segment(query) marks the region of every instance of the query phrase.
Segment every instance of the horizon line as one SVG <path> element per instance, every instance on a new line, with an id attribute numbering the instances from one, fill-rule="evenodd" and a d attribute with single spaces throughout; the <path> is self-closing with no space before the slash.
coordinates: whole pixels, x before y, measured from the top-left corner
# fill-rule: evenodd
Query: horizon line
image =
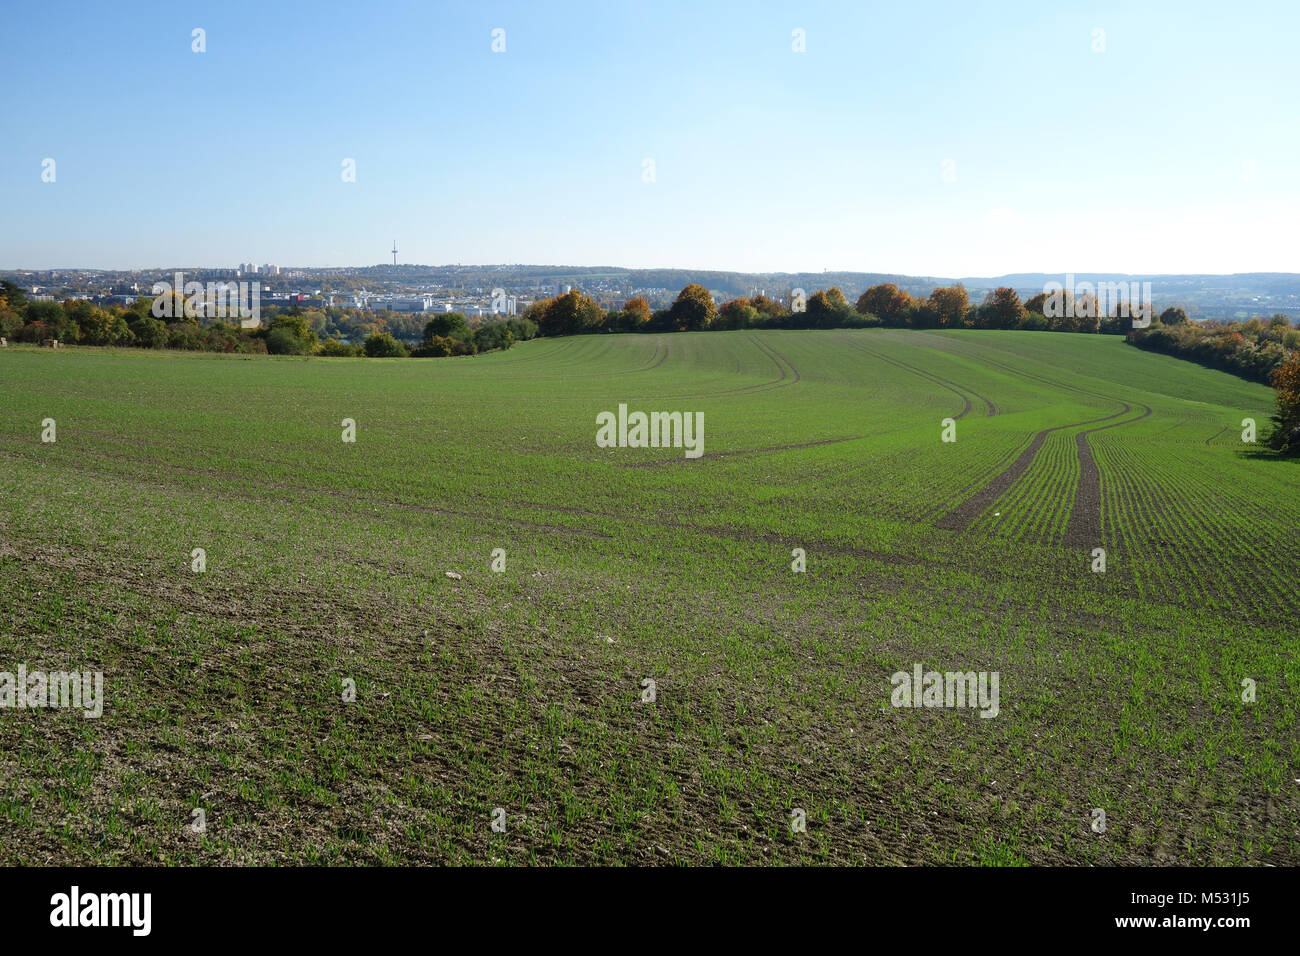
<path id="1" fill-rule="evenodd" d="M 1125 272 L 1112 270 L 1012 271 L 989 275 L 944 276 L 931 273 L 913 273 L 869 270 L 835 269 L 817 271 L 753 271 L 677 266 L 633 267 L 629 266 L 531 263 L 448 263 L 442 264 L 412 263 L 333 266 L 315 265 L 278 265 L 279 270 L 338 271 L 411 268 L 424 269 L 486 269 L 490 268 L 580 270 L 608 269 L 626 272 L 694 272 L 749 276 L 806 276 L 839 274 L 873 276 L 890 276 L 913 279 L 958 281 L 1006 278 L 1012 276 L 1126 276 L 1149 277 L 1208 276 L 1219 277 L 1248 276 L 1280 276 L 1300 278 L 1300 272 L 1271 271 L 1223 272 Z M 25 267 L 1 268 L 0 273 L 47 272 L 183 272 L 189 269 L 209 271 L 238 271 L 234 266 L 191 265 L 183 266 L 121 267 L 77 266 Z"/>

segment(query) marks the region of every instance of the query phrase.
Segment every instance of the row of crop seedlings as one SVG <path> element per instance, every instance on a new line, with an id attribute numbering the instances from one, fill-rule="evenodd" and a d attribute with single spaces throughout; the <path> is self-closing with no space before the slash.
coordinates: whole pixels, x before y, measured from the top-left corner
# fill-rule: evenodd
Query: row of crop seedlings
<path id="1" fill-rule="evenodd" d="M 1043 395 L 1041 383 L 1059 387 L 1059 383 L 996 360 L 993 356 L 1007 357 L 1008 353 L 1002 349 L 979 345 L 970 339 L 963 339 L 959 344 L 940 335 L 902 330 L 886 330 L 886 334 L 902 336 L 904 341 L 913 346 L 922 347 L 956 356 L 953 364 L 960 364 L 961 369 L 943 373 L 948 377 L 963 383 L 973 382 L 975 388 L 996 401 L 1000 415 L 1041 410 Z M 978 414 L 983 414 L 980 402 L 972 397 Z"/>
<path id="2" fill-rule="evenodd" d="M 726 335 L 694 336 L 668 335 L 667 342 L 671 350 L 671 364 L 678 368 L 689 367 L 693 375 L 682 379 L 681 384 L 688 393 L 712 391 L 734 393 L 739 389 L 747 389 L 766 381 L 774 381 L 781 376 L 775 362 L 746 335 L 735 333 Z M 751 376 L 755 381 L 739 386 L 735 385 L 735 375 Z M 726 347 L 725 356 L 731 361 L 728 367 L 721 363 L 719 340 Z M 704 371 L 716 376 L 716 383 L 701 380 L 699 374 Z M 786 381 L 790 381 L 792 377 L 788 371 Z"/>
<path id="3" fill-rule="evenodd" d="M 552 337 L 533 339 L 527 351 L 517 350 L 506 353 L 510 359 L 508 369 L 513 370 L 518 366 L 541 361 L 549 363 L 556 354 L 575 345 L 578 340 Z M 503 366 L 493 371 L 494 377 L 500 377 L 507 374 L 507 367 Z M 532 378 L 532 372 L 525 376 L 521 373 L 520 377 Z"/>
<path id="4" fill-rule="evenodd" d="M 1138 444 L 1112 430 L 1093 435 L 1092 449 L 1101 474 L 1103 539 L 1111 572 L 1122 572 L 1134 580 L 1141 598 L 1210 605 L 1215 599 L 1204 587 L 1196 566 L 1196 556 L 1200 548 L 1195 538 L 1188 538 L 1174 516 L 1180 505 L 1176 497 L 1177 484 L 1161 473 L 1148 445 Z"/>
<path id="5" fill-rule="evenodd" d="M 1240 486 L 1240 463 L 1232 462 L 1235 467 L 1224 468 L 1225 461 L 1208 458 L 1203 452 L 1179 449 L 1169 453 L 1170 471 L 1176 475 L 1185 475 L 1199 470 L 1219 473 L 1189 484 L 1183 494 L 1184 506 L 1179 510 L 1182 520 L 1198 530 L 1198 539 L 1210 546 L 1213 557 L 1198 562 L 1198 570 L 1212 585 L 1216 579 L 1226 578 L 1233 583 L 1233 594 L 1222 594 L 1222 601 L 1239 607 L 1258 602 L 1262 593 L 1279 607 L 1298 607 L 1300 596 L 1294 578 L 1295 566 L 1279 558 L 1294 541 L 1266 510 L 1275 507 Z M 1246 467 L 1260 467 L 1257 462 Z"/>
<path id="6" fill-rule="evenodd" d="M 1059 430 L 1048 435 L 1025 471 L 999 499 L 976 522 L 972 529 L 986 534 L 996 533 L 1012 540 L 1042 544 L 1057 543 L 1063 538 L 1069 517 L 1079 473 L 1074 433 Z"/>
<path id="7" fill-rule="evenodd" d="M 1296 605 L 1294 583 L 1288 591 L 1284 577 L 1273 568 L 1274 545 L 1251 540 L 1224 515 L 1246 504 L 1230 486 L 1231 476 L 1223 475 L 1220 482 L 1188 481 L 1187 476 L 1210 466 L 1203 455 L 1129 441 L 1112 431 L 1094 435 L 1093 450 L 1102 474 L 1104 539 L 1109 553 L 1127 564 L 1142 597 L 1223 609 L 1257 601 L 1262 589 L 1284 605 Z"/>
<path id="8" fill-rule="evenodd" d="M 571 369 L 589 369 L 593 364 L 602 369 L 595 377 L 609 377 L 624 371 L 626 369 L 610 369 L 602 360 L 613 349 L 617 336 L 587 336 L 562 340 L 564 348 L 558 347 L 537 358 L 549 359 L 546 366 L 546 372 L 559 374 Z M 562 360 L 554 360 L 557 355 L 562 356 Z"/>
<path id="9" fill-rule="evenodd" d="M 949 455 L 947 450 L 962 446 L 961 457 L 928 468 L 920 461 L 915 448 L 903 449 L 900 454 L 904 467 L 889 474 L 888 483 L 901 495 L 894 516 L 910 521 L 927 518 L 937 521 L 985 487 L 1014 462 L 1032 440 L 1032 436 L 1008 431 L 985 430 L 977 437 L 971 437 L 969 428 L 963 433 L 964 420 L 957 423 L 958 444 L 940 446 L 942 455 Z M 918 501 L 929 503 L 918 510 Z"/>
<path id="10" fill-rule="evenodd" d="M 905 467 L 894 472 L 889 481 L 900 492 L 907 491 L 902 495 L 896 514 L 901 518 L 914 521 L 920 517 L 941 518 L 996 478 L 1020 453 L 1027 443 L 1022 437 L 1008 433 L 987 433 L 977 439 L 967 439 L 959 460 L 953 452 L 951 460 L 926 467 L 913 449 L 902 454 Z M 956 445 L 941 445 L 940 455 L 949 455 Z M 960 442 L 962 423 L 958 422 L 958 434 Z M 928 502 L 921 509 L 918 515 L 919 502 Z M 906 477 L 906 484 L 898 481 L 898 477 Z"/>
<path id="11" fill-rule="evenodd" d="M 1188 474 L 1200 469 L 1205 479 L 1186 483 L 1184 515 L 1206 528 L 1203 537 L 1216 546 L 1214 559 L 1201 562 L 1201 572 L 1210 580 L 1227 570 L 1234 581 L 1241 581 L 1238 600 L 1256 602 L 1264 594 L 1278 608 L 1300 609 L 1300 567 L 1297 563 L 1297 503 L 1294 494 L 1278 488 L 1278 494 L 1267 493 L 1264 484 L 1244 485 L 1241 481 L 1241 460 L 1206 455 L 1202 449 L 1178 448 L 1169 454 L 1174 474 Z M 1255 469 L 1275 467 L 1271 462 L 1244 460 L 1245 467 Z"/>

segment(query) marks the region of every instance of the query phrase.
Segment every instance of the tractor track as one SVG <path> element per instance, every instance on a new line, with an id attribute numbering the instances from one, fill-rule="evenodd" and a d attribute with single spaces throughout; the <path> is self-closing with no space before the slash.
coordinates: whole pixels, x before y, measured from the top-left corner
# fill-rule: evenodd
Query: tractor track
<path id="1" fill-rule="evenodd" d="M 670 350 L 670 345 L 658 338 L 655 343 L 655 351 L 651 357 L 648 364 L 632 370 L 634 372 L 639 372 L 648 371 L 657 368 L 663 364 L 668 357 Z M 663 354 L 660 354 L 661 347 Z"/>
<path id="2" fill-rule="evenodd" d="M 882 357 L 906 369 L 933 379 L 946 385 L 955 387 L 974 396 L 986 405 L 986 417 L 992 417 L 1001 413 L 998 407 L 992 400 L 971 388 L 956 381 L 921 368 L 916 367 L 897 359 L 882 355 Z M 927 344 L 920 346 L 936 352 L 942 352 L 946 354 L 954 354 Z M 903 339 L 903 345 L 914 348 L 919 346 L 909 339 Z M 903 332 L 908 330 L 891 330 L 890 332 L 898 331 Z"/>
<path id="3" fill-rule="evenodd" d="M 710 398 L 731 395 L 739 395 L 770 391 L 791 386 L 801 381 L 801 373 L 785 356 L 770 346 L 759 342 L 752 334 L 746 337 L 760 352 L 771 360 L 780 374 L 777 379 L 759 383 L 711 392 L 686 394 L 670 397 L 674 399 L 691 398 Z"/>
<path id="4" fill-rule="evenodd" d="M 1074 503 L 1068 519 L 1064 541 L 1067 546 L 1086 545 L 1101 545 L 1101 476 L 1090 447 L 1087 436 L 1099 431 L 1131 424 L 1152 415 L 1150 406 L 1138 403 L 1145 411 L 1131 419 L 1082 431 L 1075 436 L 1080 472 Z M 1131 409 L 1126 402 L 1125 412 Z"/>
<path id="5" fill-rule="evenodd" d="M 841 339 L 853 348 L 927 379 L 954 393 L 963 400 L 965 408 L 953 417 L 960 420 L 972 411 L 973 405 L 969 396 L 973 396 L 986 405 L 986 418 L 998 414 L 997 406 L 991 400 L 966 386 L 871 349 L 858 343 L 845 339 Z"/>
<path id="6" fill-rule="evenodd" d="M 936 522 L 936 527 L 946 530 L 964 531 L 1025 472 L 1049 433 L 1104 422 L 1113 422 L 1076 434 L 1076 450 L 1080 464 L 1080 476 L 1065 535 L 1065 544 L 1079 544 L 1098 540 L 1100 535 L 1100 474 L 1086 437 L 1091 433 L 1136 422 L 1152 414 L 1151 408 L 1143 403 L 1135 403 L 1145 410 L 1136 417 L 1118 422 L 1112 421 L 1130 413 L 1134 407 L 1121 399 L 1099 392 L 1058 382 L 986 357 L 981 360 L 1023 378 L 1115 402 L 1124 406 L 1120 411 L 1108 416 L 1055 426 L 1039 431 L 1008 467 Z"/>
<path id="7" fill-rule="evenodd" d="M 801 449 L 861 440 L 868 436 L 850 436 L 846 437 L 820 440 L 795 444 L 789 444 L 753 449 L 738 450 L 704 454 L 694 459 L 681 456 L 673 458 L 623 464 L 618 467 L 629 468 L 646 468 L 737 456 L 769 453 L 781 451 Z"/>

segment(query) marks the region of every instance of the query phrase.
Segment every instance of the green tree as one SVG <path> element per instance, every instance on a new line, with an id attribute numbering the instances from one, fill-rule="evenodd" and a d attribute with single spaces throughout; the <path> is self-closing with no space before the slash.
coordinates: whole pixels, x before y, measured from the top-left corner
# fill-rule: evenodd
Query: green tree
<path id="1" fill-rule="evenodd" d="M 312 329 L 308 318 L 298 310 L 277 315 L 271 320 L 266 337 L 267 349 L 272 354 L 305 355 L 313 354 L 318 346 L 318 337 Z"/>
<path id="2" fill-rule="evenodd" d="M 376 332 L 367 338 L 364 344 L 365 355 L 371 357 L 407 357 L 409 353 L 406 347 L 387 332 Z"/>
<path id="3" fill-rule="evenodd" d="M 28 324 L 39 323 L 45 337 L 52 338 L 68 342 L 76 342 L 79 335 L 79 326 L 66 312 L 61 303 L 50 301 L 30 301 L 26 308 L 25 319 Z"/>
<path id="4" fill-rule="evenodd" d="M 730 330 L 751 328 L 758 323 L 759 313 L 745 298 L 738 298 L 725 303 L 719 308 L 718 313 L 713 322 L 712 327 L 719 330 Z"/>
<path id="5" fill-rule="evenodd" d="M 464 315 L 454 312 L 433 315 L 425 325 L 423 334 L 425 343 L 430 342 L 434 337 L 455 338 L 462 339 L 467 338 L 470 334 L 468 323 Z"/>
<path id="6" fill-rule="evenodd" d="M 14 311 L 21 311 L 27 304 L 27 298 L 25 290 L 8 279 L 0 281 L 0 300 L 4 300 L 2 306 Z"/>
<path id="7" fill-rule="evenodd" d="M 523 316 L 507 320 L 506 324 L 516 341 L 526 341 L 536 338 L 538 334 L 538 327 L 535 321 Z"/>
<path id="8" fill-rule="evenodd" d="M 82 303 L 87 307 L 78 310 L 74 317 L 79 325 L 81 341 L 92 345 L 109 346 L 127 342 L 133 338 L 131 331 L 120 312 L 106 310 L 93 306 L 88 303 Z"/>
<path id="9" fill-rule="evenodd" d="M 495 350 L 496 349 L 507 350 L 512 347 L 515 341 L 513 334 L 505 321 L 483 325 L 476 329 L 473 336 L 473 340 L 479 352 Z"/>
<path id="10" fill-rule="evenodd" d="M 166 324 L 160 320 L 147 316 L 139 316 L 128 324 L 134 338 L 134 343 L 140 347 L 160 349 L 166 347 L 168 337 Z"/>
<path id="11" fill-rule="evenodd" d="M 832 328 L 844 325 L 852 311 L 842 291 L 835 287 L 816 292 L 806 300 L 806 326 L 816 328 Z"/>
<path id="12" fill-rule="evenodd" d="M 983 307 L 979 311 L 979 324 L 981 328 L 998 329 L 1014 329 L 1019 328 L 1027 316 L 1027 310 L 1014 289 L 1009 287 L 1000 287 L 987 294 Z"/>

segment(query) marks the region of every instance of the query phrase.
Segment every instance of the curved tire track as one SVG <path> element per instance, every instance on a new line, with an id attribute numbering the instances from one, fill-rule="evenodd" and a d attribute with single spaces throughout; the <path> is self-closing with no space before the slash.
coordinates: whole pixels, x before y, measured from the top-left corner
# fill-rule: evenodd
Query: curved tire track
<path id="1" fill-rule="evenodd" d="M 1134 423 L 1152 415 L 1152 409 L 1142 403 L 1138 403 L 1144 410 L 1141 414 L 1129 420 L 1082 431 L 1075 436 L 1080 472 L 1074 503 L 1068 520 L 1064 540 L 1066 546 L 1086 545 L 1101 546 L 1101 476 L 1087 439 L 1089 434 Z M 1126 404 L 1126 412 L 1131 407 Z"/>
<path id="2" fill-rule="evenodd" d="M 662 365 L 668 357 L 670 351 L 670 347 L 668 343 L 661 340 L 656 340 L 655 347 L 655 351 L 648 362 L 649 363 L 631 371 L 637 372 L 649 371 Z M 660 354 L 661 347 L 663 352 L 662 357 Z"/>
<path id="3" fill-rule="evenodd" d="M 744 455 L 751 455 L 801 449 L 839 443 L 862 440 L 868 436 L 848 436 L 848 437 L 820 440 L 796 444 L 790 444 L 753 449 L 738 450 L 704 454 L 694 460 L 683 456 L 667 459 L 628 463 L 618 466 L 624 468 L 647 468 Z"/>
<path id="4" fill-rule="evenodd" d="M 759 342 L 752 335 L 746 337 L 758 350 L 775 364 L 780 374 L 779 378 L 769 381 L 711 392 L 670 396 L 674 399 L 685 398 L 709 398 L 730 395 L 738 395 L 775 390 L 797 384 L 801 379 L 801 373 L 787 358 L 770 346 Z M 793 372 L 793 380 L 789 377 Z"/>
<path id="5" fill-rule="evenodd" d="M 1056 431 L 1109 421 L 1124 416 L 1133 410 L 1133 406 L 1113 396 L 1054 381 L 985 357 L 985 362 L 1022 377 L 1065 389 L 1120 403 L 1124 408 L 1109 416 L 1051 427 L 1037 432 L 1030 443 L 1007 468 L 939 520 L 935 526 L 945 530 L 964 531 L 1024 473 L 1049 434 Z M 1100 529 L 1100 474 L 1086 439 L 1088 434 L 1138 421 L 1152 414 L 1151 408 L 1142 403 L 1136 403 L 1144 409 L 1143 413 L 1134 418 L 1086 430 L 1076 435 L 1076 448 L 1080 463 L 1080 476 L 1074 503 L 1067 524 L 1065 543 L 1069 545 L 1095 541 L 1099 543 Z"/>
<path id="6" fill-rule="evenodd" d="M 900 360 L 882 356 L 909 370 L 970 393 L 986 405 L 986 417 L 991 417 L 999 414 L 998 407 L 991 399 L 960 383 L 927 370 L 918 368 Z M 928 344 L 922 346 L 936 352 L 947 352 Z M 910 347 L 919 347 L 909 341 L 903 342 Z M 905 330 L 889 330 L 892 331 L 907 331 Z"/>
<path id="7" fill-rule="evenodd" d="M 974 409 L 969 394 L 985 403 L 987 410 L 986 417 L 997 415 L 997 407 L 991 400 L 966 386 L 869 348 L 851 340 L 840 339 L 850 346 L 891 364 L 931 381 L 952 392 L 962 398 L 965 406 L 961 412 L 953 416 L 956 419 L 962 419 Z"/>

